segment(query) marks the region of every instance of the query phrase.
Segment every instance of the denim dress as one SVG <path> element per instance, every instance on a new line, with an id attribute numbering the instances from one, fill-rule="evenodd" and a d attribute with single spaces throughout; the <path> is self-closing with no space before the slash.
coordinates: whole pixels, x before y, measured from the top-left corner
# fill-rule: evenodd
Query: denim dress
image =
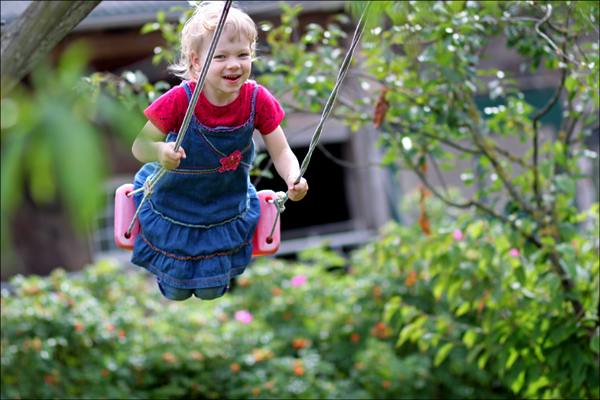
<path id="1" fill-rule="evenodd" d="M 177 288 L 185 289 L 206 288 L 227 285 L 230 279 L 243 273 L 251 258 L 253 237 L 260 215 L 260 205 L 256 191 L 250 181 L 249 174 L 255 152 L 253 137 L 256 96 L 258 87 L 255 82 L 249 118 L 243 126 L 211 128 L 203 125 L 193 115 L 182 144 L 187 156 L 177 168 L 168 171 L 156 185 L 153 194 L 145 203 L 139 215 L 141 230 L 135 242 L 131 261 L 155 275 L 158 280 Z M 159 162 L 146 163 L 135 176 L 134 188 L 141 188 L 146 180 L 158 173 L 162 167 Z M 176 142 L 177 133 L 169 132 L 165 142 Z M 143 192 L 133 195 L 137 208 L 142 201 Z M 190 102 L 193 93 L 184 81 L 183 86 Z"/>

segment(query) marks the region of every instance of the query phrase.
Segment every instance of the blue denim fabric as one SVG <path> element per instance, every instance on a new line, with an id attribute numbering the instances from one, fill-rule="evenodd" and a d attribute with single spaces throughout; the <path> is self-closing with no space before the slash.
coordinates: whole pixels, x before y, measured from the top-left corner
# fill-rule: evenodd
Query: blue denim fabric
<path id="1" fill-rule="evenodd" d="M 226 285 L 216 287 L 189 289 L 183 289 L 174 287 L 164 283 L 157 278 L 158 287 L 165 298 L 176 301 L 182 301 L 188 299 L 193 295 L 203 300 L 212 300 L 224 296 L 227 292 L 230 286 Z"/>
<path id="2" fill-rule="evenodd" d="M 143 206 L 139 216 L 141 231 L 135 242 L 132 258 L 133 263 L 148 270 L 164 283 L 175 288 L 188 289 L 221 287 L 228 284 L 230 279 L 243 273 L 251 258 L 253 236 L 260 214 L 260 205 L 256 191 L 249 178 L 249 173 L 254 155 L 254 142 L 252 138 L 257 87 L 255 83 L 250 117 L 244 125 L 232 128 L 228 127 L 209 128 L 203 125 L 193 116 L 182 144 L 187 156 L 177 168 L 168 171 L 155 187 L 154 193 Z M 134 187 L 139 188 L 163 167 L 157 162 L 145 164 L 135 176 Z M 222 161 L 237 151 L 241 153 L 241 161 L 235 170 L 224 170 Z M 175 141 L 178 135 L 172 131 L 166 138 L 167 142 Z M 137 207 L 142 202 L 143 192 L 134 196 Z M 182 83 L 189 100 L 192 94 L 186 82 Z"/>

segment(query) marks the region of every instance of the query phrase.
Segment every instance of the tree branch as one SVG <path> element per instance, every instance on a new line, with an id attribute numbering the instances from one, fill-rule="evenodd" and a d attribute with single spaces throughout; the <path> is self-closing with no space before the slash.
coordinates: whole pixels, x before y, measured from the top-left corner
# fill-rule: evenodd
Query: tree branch
<path id="1" fill-rule="evenodd" d="M 16 84 L 33 69 L 36 64 L 43 58 L 82 20 L 98 5 L 100 1 L 38 1 L 30 3 L 27 8 L 7 29 L 2 35 L 0 55 L 1 63 L 1 97 L 4 98 Z"/>
<path id="2" fill-rule="evenodd" d="M 439 141 L 447 145 L 463 152 L 474 154 L 482 154 L 482 151 L 475 149 L 467 148 L 454 143 L 448 139 L 442 137 L 431 133 L 411 125 L 404 124 L 400 122 L 391 123 L 393 128 L 397 129 L 399 127 L 412 131 L 414 131 L 422 135 Z"/>
<path id="3" fill-rule="evenodd" d="M 447 205 L 463 209 L 475 206 L 487 214 L 497 219 L 510 224 L 512 228 L 519 232 L 522 236 L 534 242 L 538 247 L 542 248 L 542 243 L 535 235 L 528 233 L 523 229 L 516 225 L 516 221 L 512 221 L 505 217 L 486 205 L 472 199 L 465 203 L 456 203 L 449 200 L 439 193 L 435 187 L 434 188 L 420 170 L 413 164 L 405 150 L 400 146 L 402 154 L 409 168 L 416 173 L 425 186 L 438 198 Z"/>
<path id="4" fill-rule="evenodd" d="M 552 6 L 549 4 L 547 4 L 547 10 L 546 14 L 543 19 L 540 20 L 536 23 L 535 28 L 536 32 L 548 42 L 558 54 L 560 54 L 565 62 L 571 62 L 581 67 L 581 64 L 574 60 L 570 60 L 556 45 L 547 35 L 540 31 L 539 27 L 543 23 L 548 20 L 551 14 L 552 10 Z"/>
<path id="5" fill-rule="evenodd" d="M 534 194 L 539 209 L 545 209 L 542 199 L 539 186 L 539 170 L 538 166 L 539 158 L 539 139 L 538 122 L 541 117 L 546 114 L 549 110 L 557 101 L 564 86 L 564 81 L 565 83 L 567 69 L 565 67 L 563 70 L 561 79 L 558 87 L 554 95 L 542 109 L 535 113 L 532 123 L 533 127 L 533 176 L 534 180 L 533 184 Z"/>
<path id="6" fill-rule="evenodd" d="M 509 179 L 509 177 L 499 163 L 495 155 L 490 153 L 490 151 L 496 151 L 492 148 L 488 148 L 486 144 L 480 136 L 477 128 L 474 124 L 469 127 L 473 138 L 476 144 L 481 150 L 484 155 L 489 159 L 496 172 L 513 198 L 523 210 L 533 217 L 534 215 L 534 211 L 521 196 L 520 196 L 515 187 Z M 534 217 L 534 219 L 538 219 Z"/>

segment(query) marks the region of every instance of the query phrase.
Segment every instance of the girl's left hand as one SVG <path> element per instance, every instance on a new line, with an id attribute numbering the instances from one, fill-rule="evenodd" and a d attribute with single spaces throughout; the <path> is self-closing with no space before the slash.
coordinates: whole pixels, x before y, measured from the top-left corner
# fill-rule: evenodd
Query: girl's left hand
<path id="1" fill-rule="evenodd" d="M 298 201 L 302 200 L 305 196 L 308 190 L 308 186 L 307 182 L 305 178 L 301 178 L 300 182 L 294 186 L 294 182 L 298 176 L 289 176 L 287 179 L 288 192 L 288 196 L 290 200 L 294 201 Z"/>

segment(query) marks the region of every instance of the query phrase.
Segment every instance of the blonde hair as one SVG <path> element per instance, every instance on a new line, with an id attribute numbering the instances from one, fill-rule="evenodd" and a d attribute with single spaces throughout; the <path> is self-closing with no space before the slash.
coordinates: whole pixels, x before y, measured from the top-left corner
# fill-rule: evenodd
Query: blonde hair
<path id="1" fill-rule="evenodd" d="M 181 43 L 179 60 L 167 68 L 175 74 L 175 75 L 183 79 L 197 80 L 198 77 L 193 68 L 191 54 L 193 50 L 198 54 L 203 42 L 210 34 L 215 32 L 223 10 L 225 2 L 221 1 L 203 1 L 201 4 L 197 5 L 193 15 L 185 24 L 182 30 L 180 37 Z M 232 6 L 229 11 L 222 34 L 227 35 L 228 40 L 233 41 L 238 37 L 244 37 L 248 38 L 253 54 L 258 33 L 255 23 L 248 15 L 238 8 Z"/>

